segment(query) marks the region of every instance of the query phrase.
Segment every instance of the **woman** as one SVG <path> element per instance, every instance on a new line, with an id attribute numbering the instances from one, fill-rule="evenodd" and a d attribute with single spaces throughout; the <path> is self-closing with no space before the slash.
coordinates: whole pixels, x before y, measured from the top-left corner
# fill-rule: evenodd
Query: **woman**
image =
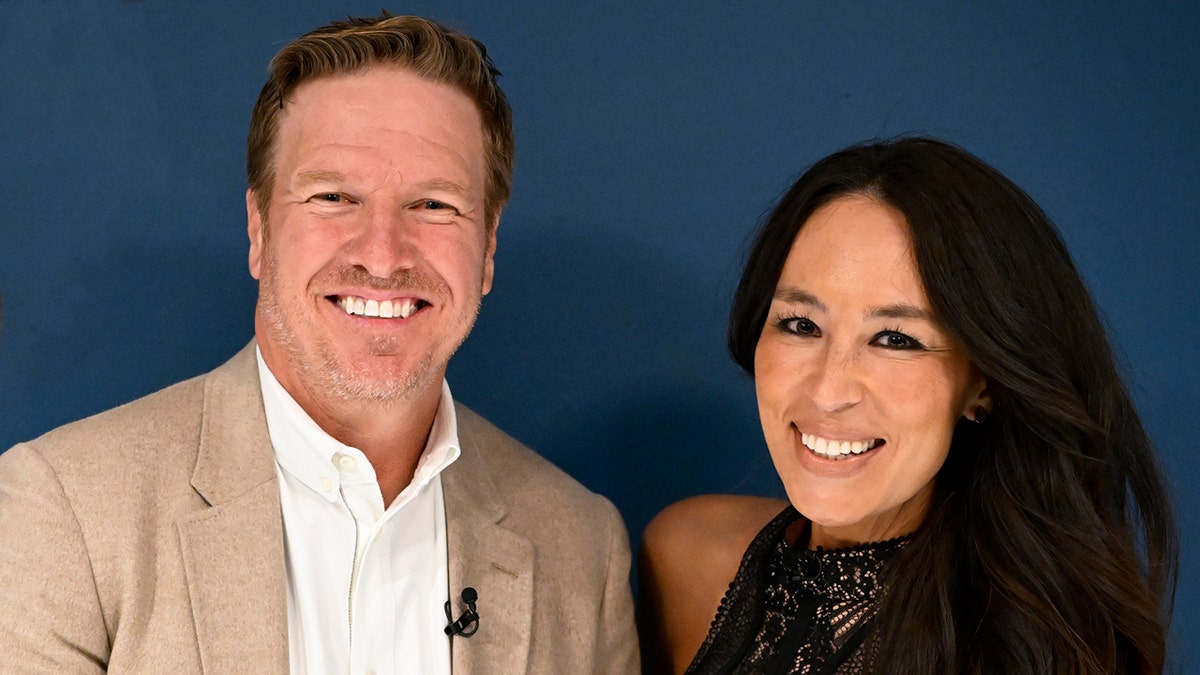
<path id="1" fill-rule="evenodd" d="M 734 299 L 728 338 L 732 356 L 754 379 L 765 439 L 790 503 L 734 496 L 693 498 L 667 508 L 646 528 L 641 574 L 644 647 L 651 672 L 728 673 L 1161 673 L 1177 560 L 1177 536 L 1168 497 L 1149 440 L 1120 379 L 1093 303 L 1052 223 L 1022 190 L 973 155 L 935 139 L 912 138 L 849 148 L 818 162 L 789 189 L 758 234 Z"/>

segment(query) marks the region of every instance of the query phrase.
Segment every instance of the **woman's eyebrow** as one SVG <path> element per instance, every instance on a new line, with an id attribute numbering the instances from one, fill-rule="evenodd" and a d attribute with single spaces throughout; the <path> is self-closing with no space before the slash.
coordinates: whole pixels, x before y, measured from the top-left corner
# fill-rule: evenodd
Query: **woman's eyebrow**
<path id="1" fill-rule="evenodd" d="M 927 309 L 907 303 L 895 303 L 870 308 L 865 314 L 869 318 L 915 319 L 935 322 L 933 314 Z M 791 304 L 797 304 L 810 306 L 827 313 L 829 308 L 812 293 L 796 287 L 786 286 L 779 286 L 773 296 L 773 300 Z"/>
<path id="2" fill-rule="evenodd" d="M 882 318 L 907 319 L 917 319 L 931 322 L 935 321 L 933 315 L 927 310 L 911 304 L 898 303 L 874 307 L 867 312 L 867 317 Z"/>
<path id="3" fill-rule="evenodd" d="M 797 304 L 808 305 L 816 308 L 823 312 L 828 312 L 828 307 L 823 303 L 813 294 L 799 288 L 787 286 L 778 286 L 772 299 L 791 304 Z"/>

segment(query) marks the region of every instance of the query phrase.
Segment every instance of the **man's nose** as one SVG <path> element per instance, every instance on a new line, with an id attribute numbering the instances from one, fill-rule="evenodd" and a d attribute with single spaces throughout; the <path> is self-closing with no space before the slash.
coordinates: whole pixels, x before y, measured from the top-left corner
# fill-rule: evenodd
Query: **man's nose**
<path id="1" fill-rule="evenodd" d="M 375 278 L 387 278 L 397 271 L 414 267 L 419 255 L 416 239 L 418 225 L 402 212 L 380 207 L 371 210 L 364 215 L 364 219 L 347 249 L 352 264 L 362 267 Z"/>

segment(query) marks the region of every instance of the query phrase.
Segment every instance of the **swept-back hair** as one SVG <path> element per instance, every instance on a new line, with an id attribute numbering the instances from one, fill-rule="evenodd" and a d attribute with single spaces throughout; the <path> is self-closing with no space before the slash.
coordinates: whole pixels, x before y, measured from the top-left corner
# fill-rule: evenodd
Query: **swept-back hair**
<path id="1" fill-rule="evenodd" d="M 901 211 L 907 221 L 919 274 L 939 322 L 958 340 L 987 381 L 994 407 L 984 424 L 958 423 L 927 519 L 889 571 L 888 589 L 876 620 L 882 640 L 877 663 L 887 673 L 1159 673 L 1164 665 L 1166 628 L 1172 608 L 1178 563 L 1178 536 L 1169 497 L 1149 439 L 1121 379 L 1096 308 L 1052 222 L 1024 191 L 990 166 L 958 147 L 930 138 L 906 138 L 851 147 L 817 162 L 792 185 L 758 232 L 734 298 L 727 342 L 733 359 L 753 376 L 754 353 L 778 279 L 795 237 L 814 210 L 842 196 L 863 195 Z"/>
<path id="2" fill-rule="evenodd" d="M 304 82 L 322 77 L 356 72 L 373 65 L 393 65 L 405 67 L 430 81 L 451 85 L 466 94 L 476 104 L 482 119 L 487 176 L 485 217 L 489 228 L 495 223 L 495 218 L 510 196 L 515 154 L 511 107 L 496 80 L 500 75 L 481 42 L 423 17 L 393 16 L 385 12 L 374 18 L 351 18 L 316 29 L 286 45 L 271 61 L 269 76 L 253 108 L 247 146 L 247 178 L 260 212 L 265 215 L 274 178 L 274 148 L 281 116 L 290 95 Z"/>

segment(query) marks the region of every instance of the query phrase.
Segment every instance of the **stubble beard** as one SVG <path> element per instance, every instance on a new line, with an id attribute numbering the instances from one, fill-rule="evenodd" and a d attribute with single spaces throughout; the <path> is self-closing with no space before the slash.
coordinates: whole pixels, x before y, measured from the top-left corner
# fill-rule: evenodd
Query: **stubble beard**
<path id="1" fill-rule="evenodd" d="M 264 255 L 258 303 L 258 310 L 272 334 L 263 337 L 281 348 L 298 381 L 315 394 L 343 402 L 386 404 L 411 401 L 428 386 L 435 366 L 433 352 L 425 352 L 413 368 L 396 377 L 378 378 L 369 370 L 355 370 L 343 364 L 327 340 L 317 339 L 310 350 L 306 350 L 297 337 L 297 332 L 289 320 L 289 313 L 284 311 L 277 283 L 277 261 L 268 250 Z M 376 338 L 369 347 L 372 354 L 393 354 L 402 348 L 397 338 Z M 478 303 L 467 330 L 448 355 L 439 372 L 443 372 L 450 358 L 462 343 L 480 309 Z M 292 316 L 304 317 L 303 308 L 297 306 Z"/>

